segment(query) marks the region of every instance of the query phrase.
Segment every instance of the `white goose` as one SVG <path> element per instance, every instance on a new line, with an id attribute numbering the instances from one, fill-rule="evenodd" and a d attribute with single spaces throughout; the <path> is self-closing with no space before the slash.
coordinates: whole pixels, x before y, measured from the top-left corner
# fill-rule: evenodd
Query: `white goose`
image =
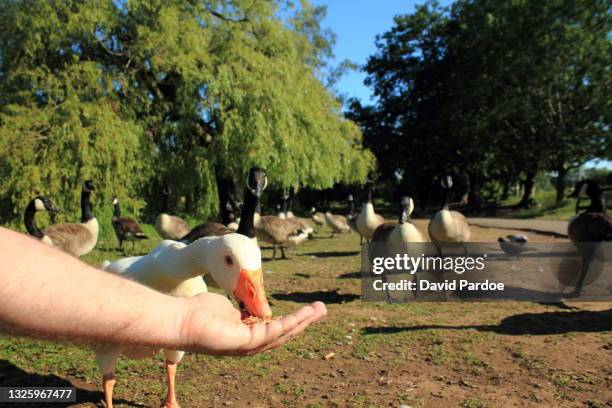
<path id="1" fill-rule="evenodd" d="M 363 206 L 356 220 L 356 225 L 361 237 L 366 239 L 369 242 L 372 238 L 374 232 L 379 226 L 385 222 L 384 218 L 380 215 L 375 213 L 372 201 L 373 182 L 367 182 L 367 201 Z"/>
<path id="2" fill-rule="evenodd" d="M 133 279 L 161 292 L 180 297 L 192 297 L 207 291 L 206 285 L 201 277 L 209 273 L 216 283 L 229 294 L 233 295 L 246 309 L 249 314 L 260 317 L 269 317 L 272 313 L 266 298 L 261 267 L 261 253 L 256 243 L 249 238 L 239 234 L 231 234 L 223 236 L 201 238 L 188 245 L 170 240 L 163 241 L 146 256 L 124 258 L 111 263 L 105 262 L 104 269 Z M 160 350 L 148 347 L 141 347 L 113 345 L 109 346 L 99 346 L 95 349 L 96 359 L 102 372 L 106 406 L 112 408 L 112 397 L 115 380 L 115 368 L 118 356 L 123 354 L 130 358 L 145 358 L 153 356 Z M 184 355 L 183 351 L 164 349 L 168 386 L 165 407 L 178 407 L 174 390 L 176 367 Z"/>

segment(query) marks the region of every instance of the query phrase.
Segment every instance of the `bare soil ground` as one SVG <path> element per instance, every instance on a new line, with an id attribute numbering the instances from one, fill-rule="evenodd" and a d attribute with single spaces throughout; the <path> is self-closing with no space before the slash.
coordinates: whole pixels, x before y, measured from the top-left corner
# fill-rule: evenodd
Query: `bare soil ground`
<path id="1" fill-rule="evenodd" d="M 359 238 L 353 233 L 330 239 L 325 229 L 316 238 L 289 252 L 290 260 L 269 260 L 272 249 L 264 248 L 264 277 L 274 314 L 285 314 L 303 303 L 319 300 L 327 302 L 329 313 L 327 318 L 284 348 L 248 358 L 226 358 L 188 354 L 179 367 L 177 382 L 178 397 L 183 407 L 329 407 L 397 407 L 403 404 L 413 407 L 612 407 L 612 311 L 610 303 L 537 304 L 526 302 L 381 304 L 360 302 L 359 257 Z M 73 385 L 77 387 L 78 407 L 103 406 L 99 374 L 90 351 L 85 347 L 0 337 L 0 385 Z M 165 392 L 162 358 L 133 361 L 122 359 L 117 370 L 118 380 L 115 394 L 117 407 L 160 406 Z M 524 233 L 533 242 L 564 241 L 558 238 L 520 231 L 473 227 L 474 241 L 488 242 L 511 233 Z M 417 225 L 426 232 L 426 221 L 417 220 Z"/>

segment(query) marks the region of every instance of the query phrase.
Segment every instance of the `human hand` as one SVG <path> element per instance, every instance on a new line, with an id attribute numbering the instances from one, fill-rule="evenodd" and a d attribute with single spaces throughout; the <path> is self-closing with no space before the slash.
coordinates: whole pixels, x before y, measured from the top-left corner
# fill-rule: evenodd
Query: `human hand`
<path id="1" fill-rule="evenodd" d="M 327 312 L 325 305 L 321 302 L 316 302 L 301 308 L 291 314 L 267 323 L 258 323 L 251 325 L 247 325 L 242 322 L 241 313 L 226 297 L 212 293 L 204 293 L 193 298 L 187 299 L 187 307 L 183 316 L 180 320 L 180 338 L 181 348 L 190 351 L 219 355 L 252 355 L 273 348 L 281 346 L 303 331 L 306 327 L 324 317 Z"/>

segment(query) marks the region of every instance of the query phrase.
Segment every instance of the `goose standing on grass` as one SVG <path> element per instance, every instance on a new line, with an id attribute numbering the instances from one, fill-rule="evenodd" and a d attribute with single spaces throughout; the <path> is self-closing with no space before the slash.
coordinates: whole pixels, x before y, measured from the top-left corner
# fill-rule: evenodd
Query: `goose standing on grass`
<path id="1" fill-rule="evenodd" d="M 312 207 L 310 212 L 312 221 L 314 222 L 317 227 L 317 229 L 322 226 L 325 225 L 325 216 L 322 212 L 317 212 L 315 207 Z"/>
<path id="2" fill-rule="evenodd" d="M 276 259 L 276 248 L 280 248 L 282 259 L 288 259 L 285 252 L 285 249 L 296 246 L 309 238 L 309 234 L 296 226 L 287 220 L 274 216 L 263 216 L 257 211 L 254 217 L 254 226 L 256 235 L 258 239 L 273 245 L 273 254 L 272 259 Z"/>
<path id="3" fill-rule="evenodd" d="M 137 221 L 132 218 L 125 217 L 121 217 L 121 212 L 118 198 L 116 196 L 113 200 L 114 212 L 112 218 L 112 224 L 119 242 L 119 249 L 123 251 L 122 245 L 124 241 L 132 241 L 132 251 L 134 251 L 135 245 L 135 241 L 148 239 L 148 237 L 142 230 Z"/>
<path id="4" fill-rule="evenodd" d="M 605 198 L 603 192 L 597 183 L 591 180 L 582 180 L 577 183 L 574 190 L 568 197 L 575 198 L 585 195 L 590 199 L 590 204 L 585 211 L 574 217 L 568 224 L 568 236 L 575 245 L 582 258 L 582 266 L 580 276 L 575 289 L 570 295 L 579 296 L 590 265 L 600 246 L 597 243 L 612 241 L 612 217 L 607 214 L 607 208 Z"/>
<path id="5" fill-rule="evenodd" d="M 97 220 L 92 213 L 90 201 L 91 192 L 95 190 L 91 180 L 87 180 L 82 184 L 81 201 L 81 223 L 71 223 L 55 224 L 50 226 L 43 231 L 43 237 L 40 238 L 42 242 L 59 249 L 74 256 L 79 257 L 89 253 L 97 244 L 99 229 L 99 225 Z M 27 230 L 33 235 L 31 231 Z"/>
<path id="6" fill-rule="evenodd" d="M 49 236 L 45 235 L 36 224 L 35 217 L 37 212 L 47 212 L 50 214 L 55 214 L 61 211 L 56 207 L 51 200 L 46 197 L 38 196 L 31 200 L 26 208 L 24 215 L 24 222 L 27 232 L 31 235 L 37 238 L 48 245 L 53 246 L 53 244 Z"/>
<path id="7" fill-rule="evenodd" d="M 347 217 L 342 215 L 332 214 L 330 209 L 328 207 L 324 214 L 325 222 L 327 226 L 331 229 L 331 233 L 330 238 L 333 238 L 336 234 L 349 232 L 350 230 Z"/>
<path id="8" fill-rule="evenodd" d="M 105 270 L 133 279 L 158 291 L 179 297 L 192 297 L 208 291 L 202 276 L 210 274 L 213 280 L 229 295 L 233 296 L 244 310 L 244 314 L 263 318 L 271 317 L 272 313 L 264 290 L 260 249 L 254 241 L 242 235 L 234 233 L 218 237 L 208 237 L 199 239 L 189 245 L 169 240 L 163 241 L 148 254 L 144 256 L 124 258 L 104 265 Z M 136 359 L 153 357 L 161 350 L 148 347 L 109 345 L 101 345 L 94 348 L 97 362 L 103 375 L 103 384 L 106 406 L 112 408 L 113 389 L 115 384 L 115 369 L 119 354 Z M 168 385 L 164 407 L 178 407 L 175 392 L 175 378 L 177 365 L 185 355 L 183 351 L 163 349 Z"/>
<path id="9" fill-rule="evenodd" d="M 444 193 L 444 199 L 441 210 L 437 212 L 429 223 L 428 230 L 431 240 L 437 248 L 439 254 L 442 254 L 442 243 L 461 243 L 467 255 L 467 249 L 464 244 L 468 242 L 471 236 L 469 225 L 465 216 L 459 212 L 449 210 L 450 191 L 453 183 L 450 174 L 442 178 L 441 183 Z"/>
<path id="10" fill-rule="evenodd" d="M 426 242 L 422 234 L 411 221 L 410 216 L 414 208 L 414 204 L 411 197 L 403 197 L 400 206 L 399 224 L 389 223 L 382 224 L 377 228 L 372 236 L 372 241 L 379 243 L 386 243 L 393 253 L 401 253 L 405 252 L 407 243 L 422 242 Z"/>
<path id="11" fill-rule="evenodd" d="M 179 217 L 167 214 L 169 197 L 171 193 L 170 188 L 164 187 L 161 194 L 163 195 L 161 212 L 157 217 L 155 223 L 155 228 L 158 234 L 164 239 L 178 240 L 187 234 L 190 230 L 186 221 Z"/>
<path id="12" fill-rule="evenodd" d="M 400 205 L 399 224 L 391 223 L 385 223 L 377 227 L 372 237 L 372 242 L 384 245 L 385 256 L 394 257 L 398 254 L 413 253 L 415 257 L 420 255 L 419 250 L 409 248 L 409 243 L 418 243 L 426 241 L 421 233 L 411 221 L 410 216 L 414 208 L 414 204 L 411 197 L 403 197 Z M 392 304 L 392 298 L 388 289 L 386 288 L 387 301 Z M 379 251 L 383 248 L 374 248 L 375 253 Z M 386 281 L 387 275 L 383 274 L 382 279 Z"/>
<path id="13" fill-rule="evenodd" d="M 356 226 L 361 236 L 360 245 L 364 237 L 368 243 L 372 238 L 374 232 L 379 226 L 385 222 L 384 218 L 380 215 L 375 213 L 372 201 L 373 183 L 371 181 L 367 183 L 367 201 L 363 206 L 356 220 Z"/>
<path id="14" fill-rule="evenodd" d="M 241 209 L 240 222 L 235 230 L 218 222 L 208 222 L 194 227 L 186 236 L 181 238 L 180 242 L 188 244 L 202 237 L 227 235 L 236 232 L 251 238 L 255 237 L 253 223 L 255 211 L 262 193 L 267 186 L 267 178 L 266 171 L 262 168 L 255 166 L 249 170 L 246 181 L 246 188 L 244 194 L 244 202 Z"/>

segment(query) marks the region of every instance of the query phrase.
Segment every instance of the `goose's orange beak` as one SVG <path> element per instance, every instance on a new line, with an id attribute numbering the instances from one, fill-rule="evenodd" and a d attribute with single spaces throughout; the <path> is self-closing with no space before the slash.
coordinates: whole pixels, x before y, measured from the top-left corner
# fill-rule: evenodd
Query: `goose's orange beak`
<path id="1" fill-rule="evenodd" d="M 267 300 L 263 283 L 263 274 L 261 268 L 251 271 L 242 269 L 241 268 L 236 288 L 233 293 L 236 298 L 243 303 L 249 313 L 256 317 L 272 317 L 272 312 Z"/>

